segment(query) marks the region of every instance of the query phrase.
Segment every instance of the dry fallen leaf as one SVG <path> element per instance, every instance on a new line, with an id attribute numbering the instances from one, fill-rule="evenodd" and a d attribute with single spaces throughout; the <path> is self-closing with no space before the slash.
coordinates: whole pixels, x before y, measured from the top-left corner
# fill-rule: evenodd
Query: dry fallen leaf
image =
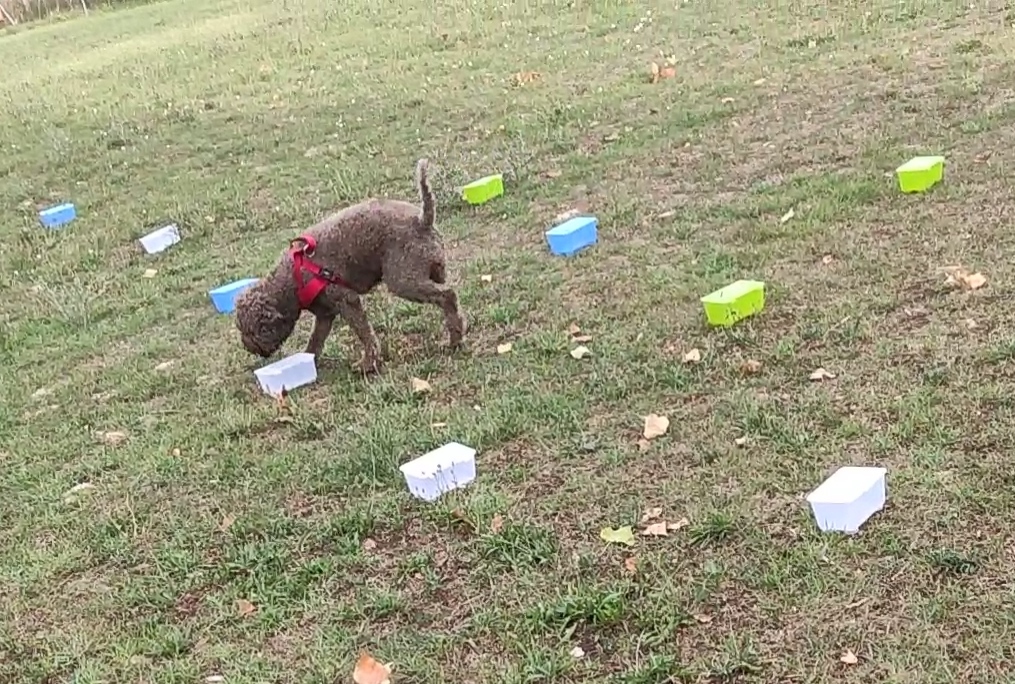
<path id="1" fill-rule="evenodd" d="M 431 391 L 431 386 L 428 381 L 415 377 L 411 379 L 411 391 L 416 394 L 421 393 L 427 393 Z"/>
<path id="2" fill-rule="evenodd" d="M 391 664 L 383 664 L 376 660 L 367 651 L 361 651 L 353 672 L 353 679 L 356 684 L 390 684 Z"/>
<path id="3" fill-rule="evenodd" d="M 790 208 L 780 219 L 780 224 L 784 224 L 795 216 L 795 212 L 793 208 Z"/>
<path id="4" fill-rule="evenodd" d="M 143 274 L 142 274 L 144 278 L 154 278 L 157 274 L 157 270 L 150 268 L 145 270 Z"/>
<path id="5" fill-rule="evenodd" d="M 222 519 L 218 527 L 219 531 L 223 532 L 227 530 L 234 524 L 236 520 L 235 516 L 231 514 L 226 514 Z"/>
<path id="6" fill-rule="evenodd" d="M 584 343 L 591 342 L 594 336 L 588 335 L 577 335 L 572 338 L 572 341 L 580 343 Z"/>
<path id="7" fill-rule="evenodd" d="M 644 424 L 643 435 L 645 439 L 650 440 L 660 436 L 665 435 L 668 430 L 669 424 L 669 420 L 666 416 L 662 416 L 655 414 L 651 414 L 645 417 Z"/>
<path id="8" fill-rule="evenodd" d="M 512 82 L 515 86 L 519 86 L 531 83 L 541 78 L 541 74 L 534 71 L 524 71 L 516 73 L 512 77 Z"/>
<path id="9" fill-rule="evenodd" d="M 483 282 L 492 282 L 492 275 L 481 275 L 479 279 Z"/>
<path id="10" fill-rule="evenodd" d="M 629 557 L 625 559 L 624 564 L 625 571 L 630 574 L 633 575 L 637 573 L 637 561 L 635 557 Z"/>
<path id="11" fill-rule="evenodd" d="M 662 516 L 662 507 L 654 507 L 646 510 L 643 515 L 641 519 L 641 523 L 646 523 L 650 521 L 658 518 Z"/>
<path id="12" fill-rule="evenodd" d="M 377 544 L 375 540 L 368 538 L 363 541 L 362 548 L 366 551 L 372 551 L 377 548 Z"/>
<path id="13" fill-rule="evenodd" d="M 246 599 L 237 599 L 236 604 L 235 603 L 237 610 L 241 617 L 246 617 L 258 611 L 255 605 Z"/>
<path id="14" fill-rule="evenodd" d="M 637 445 L 640 452 L 646 452 L 650 447 L 650 442 L 646 439 L 642 438 L 637 441 Z"/>
<path id="15" fill-rule="evenodd" d="M 851 650 L 847 649 L 840 658 L 841 662 L 848 665 L 856 665 L 858 662 L 858 658 Z"/>
<path id="16" fill-rule="evenodd" d="M 511 352 L 513 347 L 512 343 L 505 343 L 497 346 L 496 350 L 498 354 L 505 354 Z"/>
<path id="17" fill-rule="evenodd" d="M 681 529 L 690 525 L 690 521 L 685 517 L 673 523 L 668 523 L 666 528 L 670 531 L 673 531 Z"/>
<path id="18" fill-rule="evenodd" d="M 701 352 L 696 348 L 694 348 L 689 351 L 683 355 L 683 363 L 696 363 L 700 362 L 701 358 Z"/>
<path id="19" fill-rule="evenodd" d="M 491 522 L 490 529 L 492 533 L 496 534 L 500 532 L 503 528 L 504 522 L 503 518 L 501 514 L 495 514 Z"/>
<path id="20" fill-rule="evenodd" d="M 697 622 L 704 624 L 710 623 L 714 618 L 706 614 L 695 614 L 694 617 Z"/>
<path id="21" fill-rule="evenodd" d="M 107 445 L 112 446 L 116 446 L 122 444 L 127 438 L 126 433 L 119 431 L 110 431 L 108 432 L 99 432 L 97 435 L 100 440 Z"/>
<path id="22" fill-rule="evenodd" d="M 571 323 L 568 328 L 568 333 L 573 336 L 580 334 L 581 329 L 576 323 Z"/>
<path id="23" fill-rule="evenodd" d="M 570 652 L 571 656 L 576 659 L 579 659 L 585 656 L 585 651 L 579 646 L 575 646 Z"/>
<path id="24" fill-rule="evenodd" d="M 809 375 L 809 379 L 812 381 L 821 381 L 835 379 L 836 375 L 823 368 L 818 368 Z"/>
<path id="25" fill-rule="evenodd" d="M 591 354 L 591 351 L 587 347 L 583 346 L 578 346 L 570 351 L 571 356 L 576 359 L 581 359 Z"/>
<path id="26" fill-rule="evenodd" d="M 607 543 L 615 543 L 633 546 L 635 542 L 633 531 L 631 526 L 624 526 L 616 529 L 607 527 L 602 529 L 600 533 L 600 538 Z"/>
<path id="27" fill-rule="evenodd" d="M 829 254 L 827 254 L 822 257 L 822 264 L 827 265 L 829 265 L 834 259 L 833 255 Z"/>
<path id="28" fill-rule="evenodd" d="M 676 71 L 673 66 L 660 67 L 658 63 L 652 61 L 650 68 L 650 83 L 655 83 L 661 80 L 675 77 Z"/>
<path id="29" fill-rule="evenodd" d="M 741 370 L 746 374 L 755 374 L 761 371 L 762 366 L 762 362 L 752 359 L 747 359 L 741 366 Z"/>
<path id="30" fill-rule="evenodd" d="M 977 328 L 978 324 L 975 319 L 969 318 L 964 321 L 965 325 L 966 325 L 967 329 L 972 330 Z"/>
<path id="31" fill-rule="evenodd" d="M 667 524 L 664 520 L 647 526 L 641 533 L 644 536 L 667 536 L 668 534 Z"/>
<path id="32" fill-rule="evenodd" d="M 74 486 L 64 493 L 63 499 L 64 503 L 70 504 L 76 502 L 78 499 L 78 494 L 96 489 L 95 485 L 89 482 L 82 482 Z"/>
<path id="33" fill-rule="evenodd" d="M 975 273 L 966 276 L 962 281 L 963 285 L 969 289 L 974 290 L 981 288 L 987 283 L 986 278 L 980 273 Z"/>
<path id="34" fill-rule="evenodd" d="M 157 364 L 154 368 L 155 371 L 163 371 L 167 370 L 173 366 L 175 362 L 171 360 Z"/>
<path id="35" fill-rule="evenodd" d="M 951 268 L 946 280 L 946 284 L 952 286 L 958 286 L 965 289 L 974 290 L 978 289 L 986 285 L 987 281 L 985 277 L 980 272 L 970 274 L 960 268 Z"/>
<path id="36" fill-rule="evenodd" d="M 734 444 L 737 446 L 741 447 L 746 445 L 747 441 L 748 441 L 746 437 L 739 437 L 734 439 Z"/>

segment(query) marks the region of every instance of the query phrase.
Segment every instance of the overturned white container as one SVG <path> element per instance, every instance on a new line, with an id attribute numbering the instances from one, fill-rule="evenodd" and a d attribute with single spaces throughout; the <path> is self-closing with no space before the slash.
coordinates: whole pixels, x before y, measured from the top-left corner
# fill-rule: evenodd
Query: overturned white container
<path id="1" fill-rule="evenodd" d="M 156 230 L 138 239 L 145 251 L 149 254 L 153 254 L 158 253 L 179 242 L 181 238 L 178 227 L 174 224 L 171 224 Z"/>
<path id="2" fill-rule="evenodd" d="M 476 478 L 475 449 L 456 442 L 451 442 L 400 466 L 410 492 L 417 497 L 426 501 L 434 501 L 446 492 L 463 487 L 472 482 Z"/>
<path id="3" fill-rule="evenodd" d="M 818 527 L 823 531 L 833 531 L 855 533 L 875 513 L 884 507 L 886 500 L 886 469 L 879 467 L 844 466 L 840 468 L 806 497 L 811 506 Z"/>
<path id="4" fill-rule="evenodd" d="M 273 396 L 279 396 L 283 390 L 287 392 L 304 385 L 310 384 L 316 381 L 317 373 L 314 354 L 305 352 L 300 352 L 253 371 L 262 390 L 266 393 Z"/>

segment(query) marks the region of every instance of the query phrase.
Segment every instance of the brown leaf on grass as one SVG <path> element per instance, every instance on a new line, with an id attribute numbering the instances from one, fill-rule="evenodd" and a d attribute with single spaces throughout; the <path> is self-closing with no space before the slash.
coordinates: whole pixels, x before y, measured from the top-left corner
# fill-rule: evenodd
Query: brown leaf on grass
<path id="1" fill-rule="evenodd" d="M 97 433 L 98 439 L 108 446 L 117 446 L 123 443 L 127 438 L 127 434 L 121 431 L 101 431 Z"/>
<path id="2" fill-rule="evenodd" d="M 431 386 L 428 381 L 415 377 L 411 379 L 411 390 L 414 394 L 427 393 L 431 391 Z"/>
<path id="3" fill-rule="evenodd" d="M 573 336 L 577 335 L 581 333 L 581 329 L 576 323 L 571 323 L 568 327 L 567 332 Z"/>
<path id="4" fill-rule="evenodd" d="M 695 614 L 694 619 L 698 622 L 702 624 L 707 624 L 713 621 L 714 618 L 712 616 L 705 614 Z"/>
<path id="5" fill-rule="evenodd" d="M 812 381 L 822 381 L 835 379 L 836 375 L 823 368 L 818 368 L 809 375 L 809 379 Z"/>
<path id="6" fill-rule="evenodd" d="M 845 664 L 850 665 L 854 665 L 858 664 L 858 658 L 851 650 L 847 649 L 840 657 L 840 661 Z"/>
<path id="7" fill-rule="evenodd" d="M 650 442 L 646 439 L 642 438 L 637 441 L 637 445 L 640 452 L 646 452 L 650 447 Z"/>
<path id="8" fill-rule="evenodd" d="M 549 179 L 553 179 L 558 178 L 562 175 L 562 171 L 554 169 L 552 170 L 548 170 L 542 173 L 545 178 Z"/>
<path id="9" fill-rule="evenodd" d="M 667 523 L 667 529 L 670 531 L 675 531 L 681 529 L 690 525 L 690 522 L 688 518 L 685 517 L 673 523 Z"/>
<path id="10" fill-rule="evenodd" d="M 644 536 L 668 536 L 668 527 L 666 521 L 661 521 L 649 525 L 640 533 Z"/>
<path id="11" fill-rule="evenodd" d="M 514 74 L 512 77 L 512 83 L 516 86 L 520 86 L 537 81 L 543 76 L 539 72 L 531 71 L 523 71 Z"/>
<path id="12" fill-rule="evenodd" d="M 570 355 L 575 359 L 581 359 L 591 354 L 591 350 L 584 346 L 580 345 L 570 351 Z"/>
<path id="13" fill-rule="evenodd" d="M 225 532 L 235 523 L 236 519 L 235 515 L 230 514 L 226 514 L 222 519 L 219 524 L 218 529 L 221 532 Z"/>
<path id="14" fill-rule="evenodd" d="M 360 654 L 353 671 L 353 679 L 356 684 L 390 684 L 390 676 L 392 668 L 392 664 L 383 664 L 373 658 L 368 652 L 364 650 Z"/>
<path id="15" fill-rule="evenodd" d="M 632 556 L 625 559 L 624 564 L 624 568 L 627 573 L 634 576 L 637 572 L 637 562 L 636 558 Z"/>
<path id="16" fill-rule="evenodd" d="M 646 510 L 643 515 L 641 519 L 641 523 L 646 523 L 650 521 L 661 517 L 662 513 L 662 507 L 654 507 Z"/>
<path id="17" fill-rule="evenodd" d="M 676 71 L 673 66 L 667 66 L 661 67 L 657 62 L 652 62 L 650 68 L 650 83 L 657 83 L 658 81 L 675 77 Z"/>
<path id="18" fill-rule="evenodd" d="M 685 364 L 696 363 L 700 362 L 701 358 L 701 353 L 696 347 L 687 352 L 683 356 L 683 361 Z"/>
<path id="19" fill-rule="evenodd" d="M 247 617 L 253 614 L 257 611 L 257 607 L 251 602 L 245 599 L 237 599 L 236 606 L 237 611 L 241 617 Z"/>
<path id="20" fill-rule="evenodd" d="M 490 527 L 490 531 L 495 534 L 500 533 L 503 528 L 504 524 L 504 520 L 501 514 L 495 514 L 491 522 Z"/>
<path id="21" fill-rule="evenodd" d="M 497 346 L 496 350 L 498 355 L 501 355 L 509 353 L 512 351 L 513 347 L 512 343 L 508 342 L 509 343 L 504 343 Z"/>
<path id="22" fill-rule="evenodd" d="M 748 359 L 741 365 L 741 369 L 744 374 L 751 375 L 760 372 L 762 368 L 762 362 L 752 359 Z"/>
<path id="23" fill-rule="evenodd" d="M 655 414 L 651 414 L 645 417 L 644 422 L 643 436 L 646 440 L 650 440 L 660 436 L 665 435 L 668 430 L 670 421 L 666 416 L 662 416 Z"/>
<path id="24" fill-rule="evenodd" d="M 950 286 L 957 286 L 969 290 L 976 290 L 982 288 L 987 282 L 986 278 L 983 274 L 978 272 L 971 274 L 960 268 L 951 268 L 946 280 L 946 284 Z"/>
<path id="25" fill-rule="evenodd" d="M 364 551 L 374 551 L 377 547 L 377 542 L 370 538 L 368 538 L 363 541 L 362 547 Z"/>

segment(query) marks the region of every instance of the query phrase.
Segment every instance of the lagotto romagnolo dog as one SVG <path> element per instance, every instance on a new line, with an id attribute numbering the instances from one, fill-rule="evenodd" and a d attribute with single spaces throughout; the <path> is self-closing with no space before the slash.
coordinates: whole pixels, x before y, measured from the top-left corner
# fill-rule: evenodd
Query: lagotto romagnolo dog
<path id="1" fill-rule="evenodd" d="M 424 158 L 417 163 L 416 178 L 422 206 L 398 200 L 370 199 L 332 214 L 297 237 L 279 260 L 273 271 L 239 296 L 236 305 L 236 321 L 244 347 L 250 352 L 266 358 L 276 352 L 291 334 L 302 311 L 307 310 L 316 318 L 306 350 L 319 358 L 336 316 L 341 316 L 365 348 L 360 367 L 365 374 L 380 370 L 381 358 L 378 340 L 364 312 L 361 297 L 383 282 L 390 292 L 409 301 L 433 304 L 441 309 L 452 348 L 460 345 L 467 327 L 455 291 L 446 284 L 445 252 L 435 228 L 435 197 L 427 181 L 428 163 Z"/>

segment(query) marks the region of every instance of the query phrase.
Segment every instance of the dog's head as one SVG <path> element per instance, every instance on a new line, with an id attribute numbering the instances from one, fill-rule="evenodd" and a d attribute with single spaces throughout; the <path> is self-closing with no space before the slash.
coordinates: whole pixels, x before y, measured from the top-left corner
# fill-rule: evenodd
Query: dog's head
<path id="1" fill-rule="evenodd" d="M 290 311 L 290 307 L 280 306 L 279 297 L 272 296 L 270 280 L 262 280 L 240 294 L 236 301 L 236 323 L 241 335 L 242 344 L 251 353 L 266 358 L 275 353 L 289 337 L 294 329 L 299 316 L 298 308 Z"/>

